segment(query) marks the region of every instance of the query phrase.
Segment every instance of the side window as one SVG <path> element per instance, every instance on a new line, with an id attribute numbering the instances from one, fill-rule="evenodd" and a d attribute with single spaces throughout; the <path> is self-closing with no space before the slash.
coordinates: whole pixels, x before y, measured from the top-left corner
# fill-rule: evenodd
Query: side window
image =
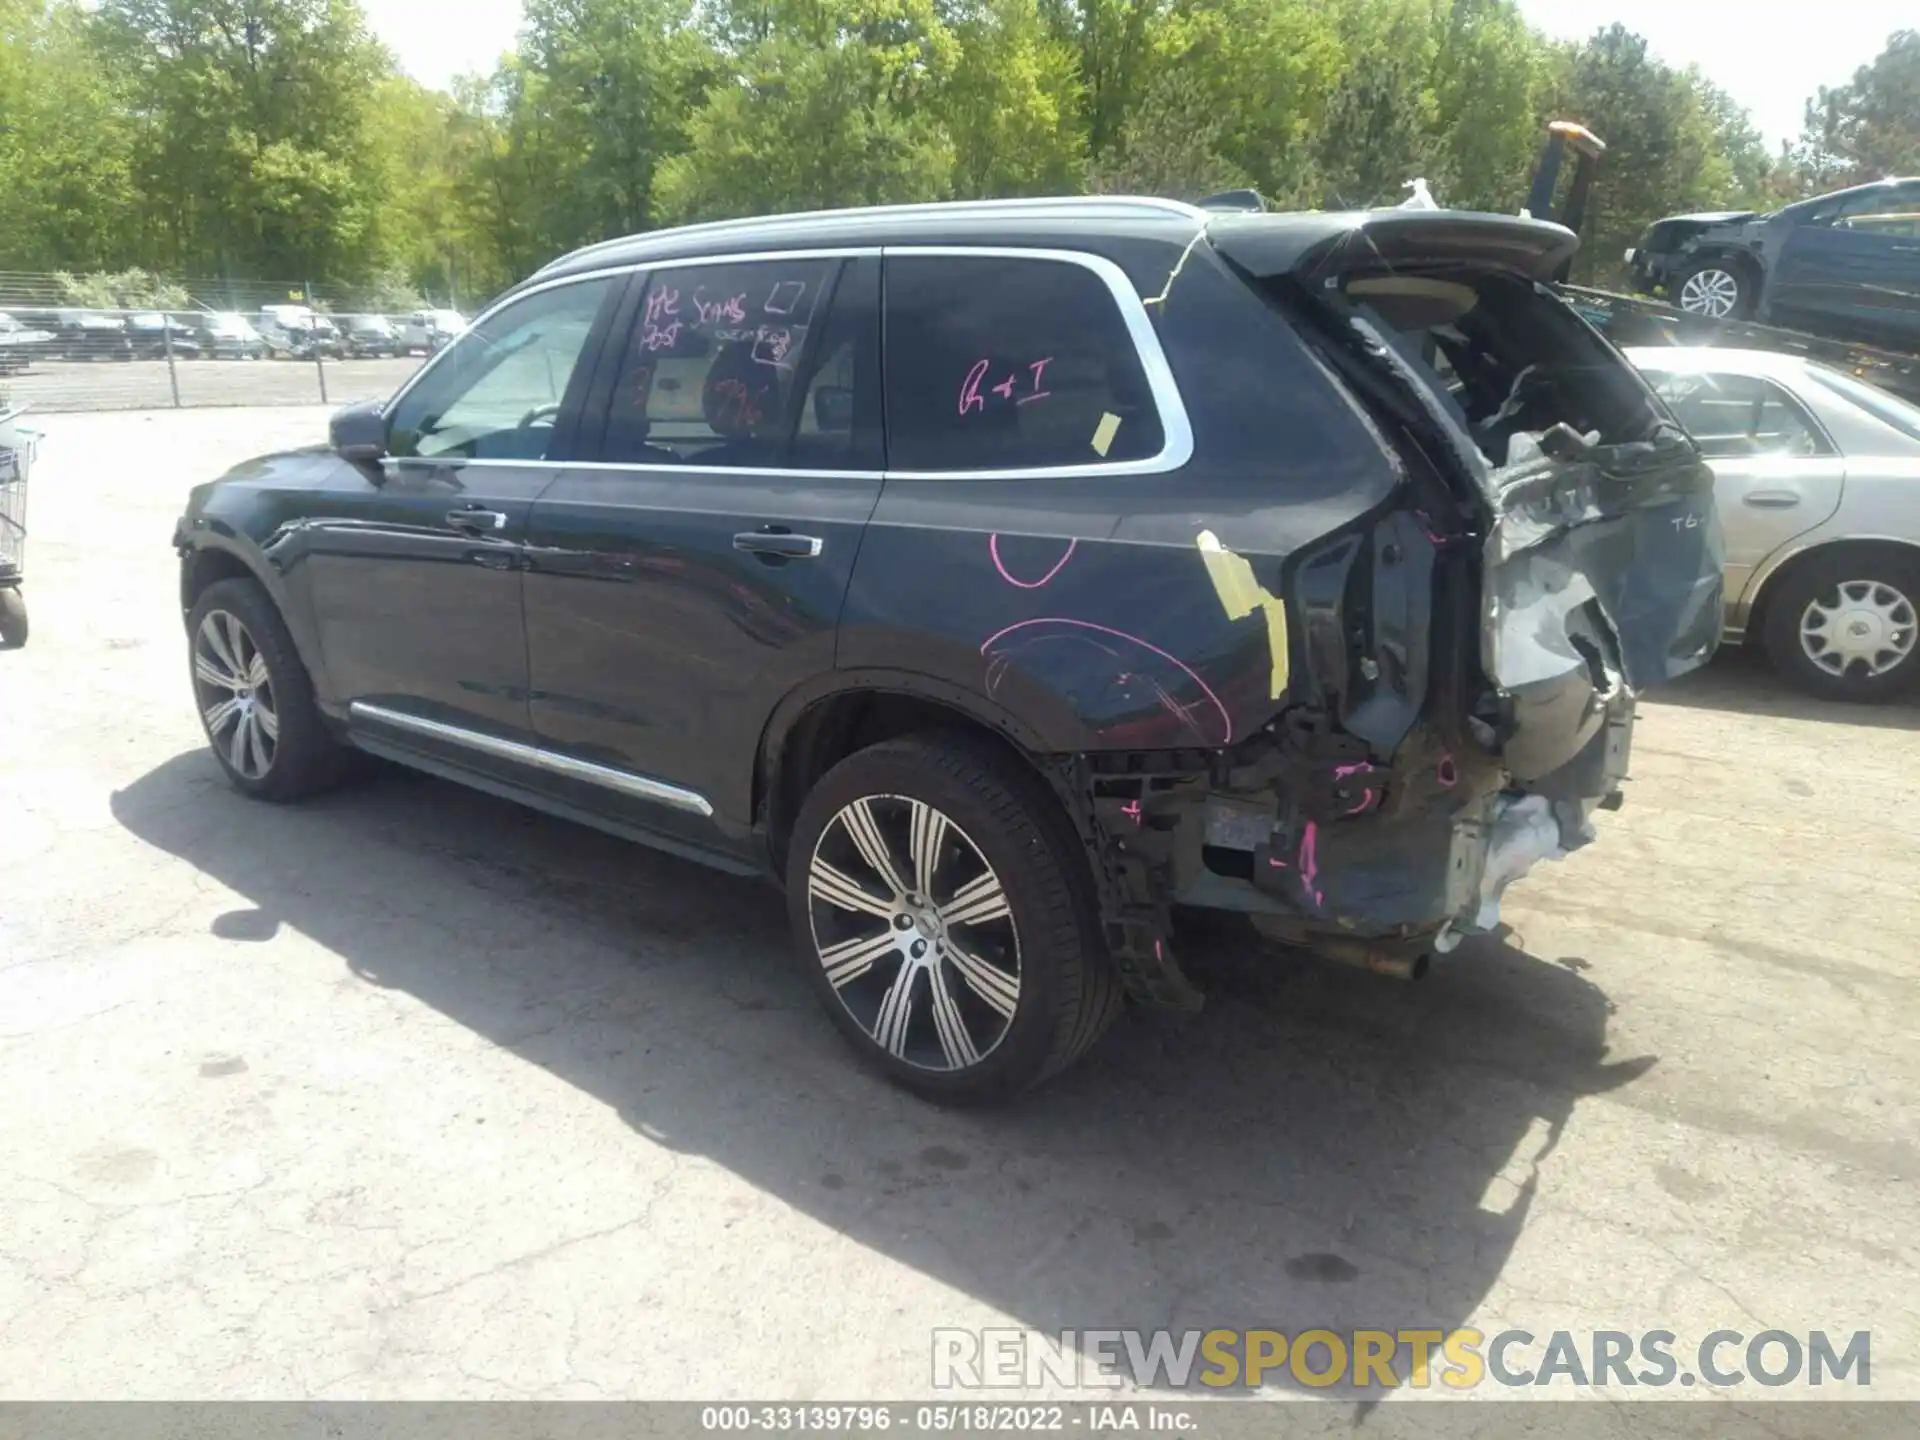
<path id="1" fill-rule="evenodd" d="M 1815 456 L 1830 453 L 1826 443 L 1801 406 L 1776 385 L 1756 377 L 1721 374 L 1648 374 L 1647 378 L 1681 424 L 1692 435 L 1708 458 L 1749 458 L 1763 456 Z"/>
<path id="2" fill-rule="evenodd" d="M 627 341 L 611 402 L 602 459 L 617 463 L 769 468 L 787 466 L 789 447 L 804 413 L 813 416 L 812 440 L 821 439 L 820 409 L 828 411 L 829 431 L 851 442 L 854 355 L 831 361 L 846 378 L 846 405 L 820 398 L 831 378 L 821 379 L 814 363 L 830 330 L 828 290 L 841 264 L 829 259 L 720 264 L 658 269 L 651 274 Z"/>
<path id="3" fill-rule="evenodd" d="M 888 468 L 906 471 L 985 471 L 1097 464 L 1150 458 L 1164 447 L 1164 431 L 1134 342 L 1106 282 L 1082 265 L 1059 261 L 983 256 L 926 256 L 892 253 L 886 259 L 885 381 Z"/>
<path id="4" fill-rule="evenodd" d="M 609 278 L 564 285 L 527 295 L 469 329 L 395 406 L 389 418 L 389 453 L 398 456 L 535 460 L 548 458 L 557 416 L 595 320 L 613 285 Z"/>
<path id="5" fill-rule="evenodd" d="M 1920 184 L 1883 187 L 1848 202 L 1843 209 L 1838 223 L 1847 229 L 1890 238 L 1910 238 L 1920 234 Z"/>

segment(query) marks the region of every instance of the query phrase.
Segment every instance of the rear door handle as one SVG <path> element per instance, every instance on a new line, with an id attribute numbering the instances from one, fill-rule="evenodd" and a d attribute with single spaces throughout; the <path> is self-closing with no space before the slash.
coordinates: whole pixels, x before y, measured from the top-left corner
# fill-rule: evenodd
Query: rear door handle
<path id="1" fill-rule="evenodd" d="M 1755 491 L 1747 494 L 1744 498 L 1744 503 L 1755 508 L 1793 508 L 1801 502 L 1801 497 L 1793 492 L 1779 491 Z"/>
<path id="2" fill-rule="evenodd" d="M 757 532 L 743 532 L 732 537 L 735 550 L 758 555 L 793 559 L 802 558 L 816 558 L 822 554 L 825 545 L 821 538 L 768 528 Z"/>
<path id="3" fill-rule="evenodd" d="M 476 535 L 488 535 L 495 534 L 505 529 L 508 518 L 506 514 L 476 506 L 448 511 L 444 521 L 452 528 Z"/>

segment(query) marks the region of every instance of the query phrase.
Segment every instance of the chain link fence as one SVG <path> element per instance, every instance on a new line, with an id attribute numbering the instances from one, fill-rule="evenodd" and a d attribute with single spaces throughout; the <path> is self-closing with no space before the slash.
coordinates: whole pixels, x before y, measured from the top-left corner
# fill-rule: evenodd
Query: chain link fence
<path id="1" fill-rule="evenodd" d="M 389 396 L 419 364 L 463 330 L 467 321 L 452 309 L 422 309 L 396 314 L 340 310 L 302 286 L 223 283 L 218 299 L 234 308 L 213 308 L 185 284 L 169 283 L 168 292 L 193 296 L 192 308 L 102 308 L 60 303 L 64 278 L 0 273 L 0 405 L 27 406 L 39 412 L 151 409 L 209 406 L 338 405 Z"/>

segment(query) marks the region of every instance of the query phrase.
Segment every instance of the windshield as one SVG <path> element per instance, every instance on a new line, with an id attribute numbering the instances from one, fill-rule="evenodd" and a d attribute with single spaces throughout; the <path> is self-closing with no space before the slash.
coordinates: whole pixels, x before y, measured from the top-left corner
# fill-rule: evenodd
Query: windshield
<path id="1" fill-rule="evenodd" d="M 1809 364 L 1808 373 L 1814 380 L 1910 439 L 1920 442 L 1920 408 L 1841 372 L 1819 364 Z"/>

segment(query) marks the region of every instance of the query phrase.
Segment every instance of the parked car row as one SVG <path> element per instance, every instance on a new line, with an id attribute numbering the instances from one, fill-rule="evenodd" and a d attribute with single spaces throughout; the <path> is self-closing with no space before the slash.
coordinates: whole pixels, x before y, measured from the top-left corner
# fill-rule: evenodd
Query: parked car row
<path id="1" fill-rule="evenodd" d="M 371 314 L 332 317 L 301 304 L 268 305 L 256 313 L 189 311 L 111 311 L 77 308 L 31 308 L 0 311 L 0 374 L 19 373 L 36 360 L 260 359 L 373 358 L 435 353 L 466 328 L 466 320 L 455 311 L 424 309 L 399 317 Z"/>

